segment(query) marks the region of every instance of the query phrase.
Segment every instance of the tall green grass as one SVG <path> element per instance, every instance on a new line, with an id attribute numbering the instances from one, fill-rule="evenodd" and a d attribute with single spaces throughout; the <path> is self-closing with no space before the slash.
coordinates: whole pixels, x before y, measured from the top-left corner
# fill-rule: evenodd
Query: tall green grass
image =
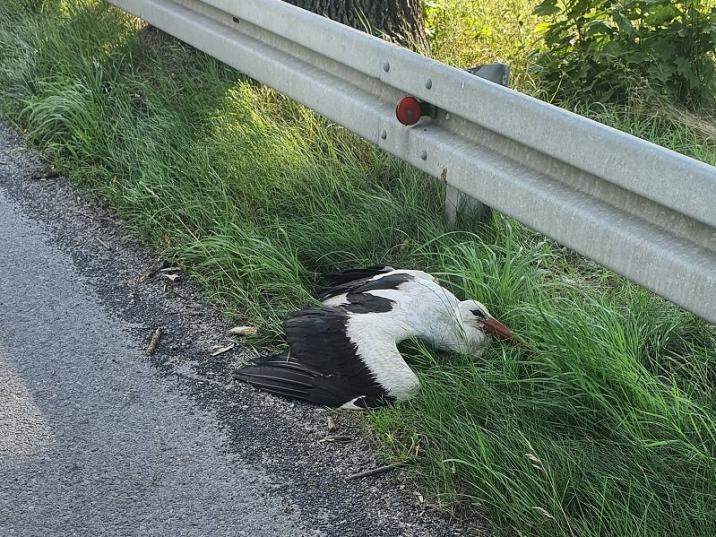
<path id="1" fill-rule="evenodd" d="M 497 214 L 486 224 L 449 229 L 441 220 L 441 186 L 289 100 L 255 84 L 201 54 L 96 1 L 7 1 L 0 5 L 0 115 L 21 124 L 30 140 L 46 151 L 58 167 L 111 205 L 166 257 L 187 266 L 228 313 L 258 324 L 266 342 L 276 341 L 282 316 L 312 301 L 319 272 L 352 265 L 388 263 L 431 270 L 461 296 L 478 298 L 523 337 L 524 346 L 493 345 L 480 359 L 438 354 L 418 344 L 405 349 L 424 386 L 418 398 L 367 418 L 395 457 L 410 457 L 417 477 L 444 505 L 476 508 L 489 517 L 496 534 L 548 536 L 711 536 L 716 525 L 716 333 L 715 328 Z M 716 155 L 708 136 L 667 116 L 646 117 L 636 109 L 594 109 L 587 112 L 713 163 Z"/>
<path id="2" fill-rule="evenodd" d="M 431 43 L 431 55 L 441 61 L 462 68 L 499 61 L 510 65 L 512 76 L 511 85 L 523 91 L 535 91 L 536 85 L 528 71 L 530 53 L 533 49 L 538 38 L 537 27 L 537 17 L 531 12 L 539 1 L 535 0 L 506 0 L 502 1 L 460 0 L 425 0 L 426 22 Z"/>

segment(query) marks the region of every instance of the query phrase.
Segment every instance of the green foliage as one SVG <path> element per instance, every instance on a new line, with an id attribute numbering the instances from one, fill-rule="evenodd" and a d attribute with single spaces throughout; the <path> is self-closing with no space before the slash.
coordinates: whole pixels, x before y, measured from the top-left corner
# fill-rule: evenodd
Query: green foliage
<path id="1" fill-rule="evenodd" d="M 438 60 L 464 69 L 475 65 L 499 61 L 509 64 L 511 68 L 511 85 L 522 90 L 530 90 L 534 87 L 527 73 L 528 54 L 536 40 L 535 30 L 537 23 L 537 18 L 532 12 L 534 0 L 427 0 L 423 3 L 425 15 L 426 32 L 430 42 L 431 55 Z"/>
<path id="2" fill-rule="evenodd" d="M 694 107 L 713 100 L 716 81 L 714 58 L 716 47 L 716 9 L 709 0 L 676 1 L 672 0 L 543 0 L 535 9 L 535 13 L 548 19 L 542 26 L 545 49 L 537 53 L 536 64 L 544 90 L 559 100 L 625 103 L 633 90 L 647 87 L 679 103 Z"/>

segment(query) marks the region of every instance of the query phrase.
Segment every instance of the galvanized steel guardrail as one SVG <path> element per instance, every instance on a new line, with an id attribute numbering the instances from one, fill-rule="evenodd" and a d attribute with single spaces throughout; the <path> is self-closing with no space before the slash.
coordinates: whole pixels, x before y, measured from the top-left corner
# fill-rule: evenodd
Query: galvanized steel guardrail
<path id="1" fill-rule="evenodd" d="M 391 44 L 374 37 L 277 0 L 107 0 L 113 4 L 307 106 L 460 191 L 516 219 L 710 321 L 716 323 L 716 168 Z M 434 105 L 434 114 L 409 127 L 397 122 L 395 104 L 408 95 Z"/>

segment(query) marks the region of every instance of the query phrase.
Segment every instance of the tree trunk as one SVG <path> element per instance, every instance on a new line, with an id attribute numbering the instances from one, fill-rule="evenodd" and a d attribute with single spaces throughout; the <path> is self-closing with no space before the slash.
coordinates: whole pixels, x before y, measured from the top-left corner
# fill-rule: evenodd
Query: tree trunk
<path id="1" fill-rule="evenodd" d="M 342 23 L 383 37 L 412 49 L 423 51 L 427 50 L 427 42 L 425 32 L 421 0 L 285 0 L 290 3 L 302 8 L 325 16 L 331 19 Z"/>

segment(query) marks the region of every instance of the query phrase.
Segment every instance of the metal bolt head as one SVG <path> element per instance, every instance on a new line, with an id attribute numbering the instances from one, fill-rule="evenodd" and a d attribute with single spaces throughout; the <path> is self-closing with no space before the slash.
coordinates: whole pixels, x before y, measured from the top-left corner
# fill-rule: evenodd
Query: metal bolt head
<path id="1" fill-rule="evenodd" d="M 389 72 L 390 68 L 390 64 L 387 60 L 383 62 L 382 67 L 385 72 Z"/>
<path id="2" fill-rule="evenodd" d="M 420 156 L 422 160 L 427 160 L 427 151 L 425 150 L 423 150 Z"/>
<path id="3" fill-rule="evenodd" d="M 382 130 L 380 135 L 381 139 L 385 140 L 387 137 L 387 132 L 386 130 Z"/>
<path id="4" fill-rule="evenodd" d="M 427 89 L 431 89 L 432 85 L 432 80 L 429 78 L 428 78 L 425 83 L 425 88 Z"/>

